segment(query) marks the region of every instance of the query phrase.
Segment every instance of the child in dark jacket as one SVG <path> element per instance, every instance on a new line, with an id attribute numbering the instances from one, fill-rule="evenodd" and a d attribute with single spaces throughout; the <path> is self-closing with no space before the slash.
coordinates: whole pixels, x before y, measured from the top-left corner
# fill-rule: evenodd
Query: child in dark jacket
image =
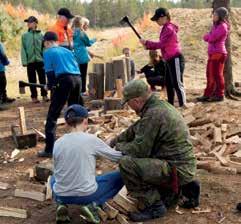
<path id="1" fill-rule="evenodd" d="M 40 30 L 37 30 L 38 19 L 33 16 L 31 16 L 27 19 L 23 21 L 28 24 L 28 31 L 22 35 L 22 40 L 21 57 L 22 61 L 22 65 L 27 67 L 28 82 L 33 83 L 37 83 L 36 72 L 37 72 L 40 85 L 41 84 L 46 84 L 46 80 L 44 71 L 44 67 L 42 53 L 43 48 L 42 46 L 42 42 L 43 36 Z M 32 102 L 35 103 L 39 103 L 37 90 L 36 87 L 30 87 Z M 43 99 L 43 101 L 48 101 L 47 95 L 47 91 L 43 88 L 41 90 L 41 95 Z"/>
<path id="2" fill-rule="evenodd" d="M 16 100 L 12 98 L 8 98 L 6 89 L 7 83 L 5 72 L 5 65 L 6 67 L 9 63 L 9 61 L 5 53 L 4 48 L 1 42 L 0 44 L 0 104 L 3 103 L 11 103 Z"/>
<path id="3" fill-rule="evenodd" d="M 164 87 L 165 83 L 165 78 L 166 68 L 165 63 L 162 59 L 157 50 L 150 50 L 149 53 L 150 59 L 150 63 L 146 65 L 139 71 L 138 70 L 139 75 L 140 73 L 144 73 L 147 81 L 150 86 L 151 86 L 151 90 L 155 92 L 156 88 L 155 86 L 159 86 Z"/>
<path id="4" fill-rule="evenodd" d="M 224 87 L 225 89 L 224 80 L 224 67 L 227 56 L 227 51 L 225 45 L 226 40 L 228 36 L 229 30 L 228 25 L 226 20 L 228 16 L 228 9 L 222 7 L 215 10 L 213 16 L 213 26 L 210 32 L 203 36 L 204 41 L 208 43 L 208 59 L 206 72 L 207 80 L 206 88 L 202 97 L 198 97 L 197 100 L 203 102 L 207 101 L 211 102 L 222 101 L 224 100 Z"/>
<path id="5" fill-rule="evenodd" d="M 178 99 L 180 107 L 184 106 L 186 103 L 186 95 L 183 83 L 183 76 L 185 64 L 184 58 L 181 52 L 181 48 L 178 39 L 177 35 L 178 31 L 178 26 L 172 23 L 171 22 L 171 18 L 168 10 L 164 8 L 160 8 L 155 11 L 155 15 L 150 20 L 157 22 L 158 25 L 162 27 L 160 34 L 160 40 L 157 42 L 155 42 L 148 40 L 141 39 L 140 41 L 143 46 L 147 49 L 153 50 L 160 49 L 162 54 L 163 59 L 166 61 L 167 68 L 166 77 L 166 86 L 167 90 L 168 102 L 173 105 L 174 103 L 174 94 L 175 96 L 174 89 L 175 89 Z"/>

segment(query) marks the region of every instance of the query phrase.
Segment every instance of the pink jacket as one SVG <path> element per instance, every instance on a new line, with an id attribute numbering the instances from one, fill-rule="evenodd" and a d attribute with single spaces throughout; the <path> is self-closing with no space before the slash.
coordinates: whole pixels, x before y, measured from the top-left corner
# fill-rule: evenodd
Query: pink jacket
<path id="1" fill-rule="evenodd" d="M 228 24 L 225 22 L 223 22 L 217 25 L 214 24 L 210 32 L 203 36 L 204 41 L 208 42 L 208 54 L 219 53 L 227 54 L 227 51 L 225 45 L 226 40 L 228 36 L 229 30 Z"/>
<path id="2" fill-rule="evenodd" d="M 168 60 L 172 58 L 181 54 L 181 49 L 177 36 L 178 30 L 178 26 L 170 22 L 168 22 L 163 26 L 161 31 L 160 34 L 159 42 L 147 41 L 146 40 L 146 45 L 147 49 L 153 50 L 160 49 L 163 57 L 166 60 Z"/>

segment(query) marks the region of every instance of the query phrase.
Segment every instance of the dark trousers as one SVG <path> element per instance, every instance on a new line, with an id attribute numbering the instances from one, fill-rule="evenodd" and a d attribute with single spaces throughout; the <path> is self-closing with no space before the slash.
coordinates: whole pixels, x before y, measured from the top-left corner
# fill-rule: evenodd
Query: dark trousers
<path id="1" fill-rule="evenodd" d="M 7 82 L 5 72 L 3 71 L 4 72 L 0 72 L 0 101 L 7 97 L 6 86 L 7 86 Z"/>
<path id="2" fill-rule="evenodd" d="M 68 107 L 69 106 L 73 104 L 77 104 L 82 101 L 80 101 L 81 81 L 80 76 L 74 76 L 70 74 L 65 74 L 58 78 L 57 79 L 57 83 L 56 88 L 53 92 L 49 109 L 47 117 L 47 121 L 45 127 L 46 141 L 45 139 L 46 144 L 45 151 L 51 153 L 52 153 L 55 140 L 55 137 L 57 124 L 56 124 L 62 110 L 66 103 L 68 103 Z M 83 99 L 82 102 L 83 104 Z"/>
<path id="3" fill-rule="evenodd" d="M 37 81 L 36 72 L 38 75 L 38 79 L 40 84 L 46 84 L 46 79 L 45 75 L 44 66 L 43 62 L 33 62 L 35 63 L 30 63 L 27 65 L 27 69 L 28 81 L 31 83 L 37 83 Z M 30 87 L 31 94 L 31 98 L 37 98 L 38 95 L 36 87 Z M 41 88 L 41 96 L 47 96 L 47 91 L 43 88 Z"/>
<path id="4" fill-rule="evenodd" d="M 163 78 L 162 76 L 154 76 L 152 77 L 148 77 L 147 80 L 148 83 L 151 87 L 151 89 L 155 89 L 155 86 L 162 86 L 163 88 L 163 81 L 164 83 Z"/>
<path id="5" fill-rule="evenodd" d="M 79 68 L 81 73 L 82 89 L 82 91 L 81 89 L 82 93 L 86 92 L 86 83 L 87 75 L 88 63 L 84 63 L 86 64 L 79 64 Z"/>
<path id="6" fill-rule="evenodd" d="M 179 56 L 173 58 L 167 61 L 167 67 L 166 82 L 167 94 L 168 98 L 168 102 L 173 105 L 174 104 L 174 100 L 175 92 L 176 92 L 180 106 L 183 106 L 186 102 L 186 95 L 183 83 L 183 76 L 185 65 L 185 61 L 183 55 L 179 55 Z"/>

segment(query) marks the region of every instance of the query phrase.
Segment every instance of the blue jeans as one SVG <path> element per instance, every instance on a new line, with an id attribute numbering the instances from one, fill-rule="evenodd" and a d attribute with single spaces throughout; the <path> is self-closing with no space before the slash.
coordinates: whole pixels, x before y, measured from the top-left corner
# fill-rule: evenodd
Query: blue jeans
<path id="1" fill-rule="evenodd" d="M 67 204 L 86 205 L 94 202 L 98 205 L 102 205 L 107 201 L 115 196 L 120 190 L 123 186 L 124 185 L 119 171 L 115 171 L 103 175 L 97 176 L 96 179 L 98 186 L 97 190 L 93 194 L 86 196 L 59 196 L 57 195 L 53 192 L 53 196 L 57 204 Z M 55 182 L 55 178 L 52 176 L 51 183 L 51 187 L 53 191 L 53 187 L 53 186 Z"/>

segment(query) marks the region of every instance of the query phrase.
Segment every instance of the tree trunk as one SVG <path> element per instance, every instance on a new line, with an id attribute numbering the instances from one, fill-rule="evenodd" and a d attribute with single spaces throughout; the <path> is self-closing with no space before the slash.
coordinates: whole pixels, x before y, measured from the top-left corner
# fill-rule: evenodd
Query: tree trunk
<path id="1" fill-rule="evenodd" d="M 228 98 L 229 97 L 233 98 L 232 95 L 237 96 L 241 95 L 235 90 L 233 82 L 232 62 L 231 42 L 230 33 L 226 41 L 226 46 L 228 54 L 227 59 L 225 63 L 224 73 L 225 85 L 225 94 Z M 231 10 L 230 5 L 230 0 L 213 0 L 212 4 L 213 10 L 215 10 L 220 7 L 224 7 L 228 9 L 230 14 Z"/>

